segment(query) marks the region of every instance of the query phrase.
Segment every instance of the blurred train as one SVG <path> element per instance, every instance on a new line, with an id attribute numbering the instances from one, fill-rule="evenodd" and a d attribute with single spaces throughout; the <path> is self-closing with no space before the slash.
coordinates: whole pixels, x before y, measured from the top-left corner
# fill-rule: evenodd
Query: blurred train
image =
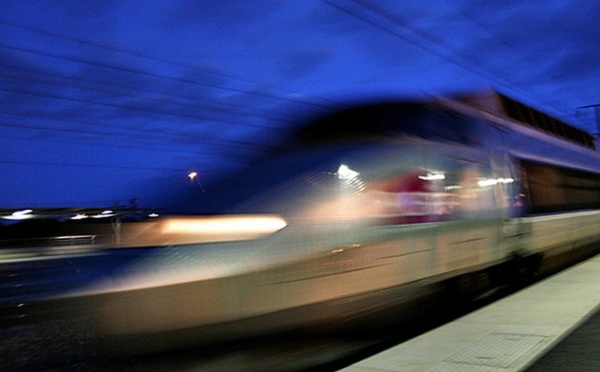
<path id="1" fill-rule="evenodd" d="M 498 286 L 522 283 L 535 276 L 547 274 L 598 251 L 600 236 L 600 157 L 591 136 L 495 92 L 471 98 L 435 98 L 425 102 L 372 104 L 353 108 L 321 118 L 300 129 L 282 152 L 268 157 L 202 195 L 205 217 L 168 217 L 123 233 L 122 247 L 163 245 L 116 276 L 69 294 L 66 298 L 84 305 L 103 335 L 143 340 L 153 347 L 227 340 L 310 326 L 324 326 L 356 319 L 371 318 L 393 317 L 398 306 L 426 306 L 433 295 L 452 296 L 464 300 L 475 298 Z"/>

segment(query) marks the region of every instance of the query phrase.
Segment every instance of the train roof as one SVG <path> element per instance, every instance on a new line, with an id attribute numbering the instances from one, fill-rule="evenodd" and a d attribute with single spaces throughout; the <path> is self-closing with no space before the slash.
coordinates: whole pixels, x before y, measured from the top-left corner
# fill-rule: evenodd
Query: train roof
<path id="1" fill-rule="evenodd" d="M 321 117 L 298 130 L 284 146 L 292 148 L 314 145 L 320 146 L 346 143 L 384 142 L 399 137 L 414 136 L 435 141 L 456 143 L 491 150 L 497 150 L 503 148 L 515 157 L 542 162 L 548 162 L 562 166 L 600 173 L 600 155 L 597 150 L 595 140 L 592 135 L 521 103 L 503 94 L 493 91 L 488 91 L 483 93 L 449 98 L 433 96 L 423 101 L 375 102 L 353 107 Z M 496 131 L 492 131 L 481 123 L 487 123 L 503 130 L 505 138 L 499 141 Z"/>
<path id="2" fill-rule="evenodd" d="M 534 129 L 538 131 L 554 137 L 589 149 L 596 150 L 596 145 L 594 136 L 584 131 L 540 111 L 526 105 L 498 92 L 491 91 L 483 94 L 461 97 L 454 99 L 456 101 L 503 118 L 519 125 Z"/>
<path id="3" fill-rule="evenodd" d="M 475 117 L 499 127 L 505 133 L 502 145 L 512 156 L 541 163 L 549 163 L 564 167 L 600 173 L 600 153 L 597 146 L 597 139 L 592 135 L 561 121 L 527 106 L 497 92 L 491 91 L 484 94 L 453 98 L 436 97 L 436 102 L 446 108 L 471 117 Z"/>

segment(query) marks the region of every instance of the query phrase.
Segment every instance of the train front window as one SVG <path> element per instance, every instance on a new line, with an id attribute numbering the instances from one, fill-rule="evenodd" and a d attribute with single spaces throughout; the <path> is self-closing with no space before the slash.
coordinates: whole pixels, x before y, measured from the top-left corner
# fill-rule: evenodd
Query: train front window
<path id="1" fill-rule="evenodd" d="M 416 144 L 406 142 L 382 146 L 369 146 L 349 149 L 299 153 L 283 159 L 263 163 L 259 170 L 254 169 L 252 178 L 264 187 L 250 186 L 248 181 L 246 190 L 259 190 L 244 201 L 236 205 L 231 211 L 246 213 L 276 213 L 294 219 L 333 221 L 352 221 L 382 225 L 395 225 L 445 221 L 464 218 L 472 219 L 493 217 L 496 212 L 494 189 L 499 182 L 489 173 L 489 165 L 447 157 L 441 160 L 436 150 L 440 147 L 424 143 Z M 267 182 L 266 177 L 279 182 Z"/>

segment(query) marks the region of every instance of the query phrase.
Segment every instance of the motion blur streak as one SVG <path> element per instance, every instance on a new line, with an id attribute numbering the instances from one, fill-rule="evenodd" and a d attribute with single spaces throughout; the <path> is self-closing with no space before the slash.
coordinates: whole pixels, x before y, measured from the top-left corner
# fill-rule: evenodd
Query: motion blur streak
<path id="1" fill-rule="evenodd" d="M 118 247 L 149 247 L 192 244 L 249 240 L 265 237 L 278 231 L 287 226 L 287 222 L 282 218 L 276 215 L 241 214 L 239 215 L 225 215 L 196 217 L 190 216 L 175 216 L 155 219 L 151 222 L 123 223 L 119 230 Z"/>
<path id="2" fill-rule="evenodd" d="M 244 238 L 255 238 L 273 233 L 285 227 L 288 224 L 280 217 L 272 215 L 241 215 L 238 216 L 189 217 L 189 218 L 182 217 L 169 219 L 163 226 L 163 233 L 170 233 L 208 234 L 212 237 L 216 235 L 223 238 L 232 238 L 236 240 Z"/>

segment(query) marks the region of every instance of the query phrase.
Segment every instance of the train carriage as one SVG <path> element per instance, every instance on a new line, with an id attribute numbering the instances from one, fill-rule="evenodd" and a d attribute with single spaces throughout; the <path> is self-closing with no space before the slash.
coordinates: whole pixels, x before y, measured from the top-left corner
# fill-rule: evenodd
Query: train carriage
<path id="1" fill-rule="evenodd" d="M 447 296 L 451 288 L 460 299 L 477 297 L 491 288 L 553 271 L 595 251 L 600 235 L 600 158 L 591 139 L 573 130 L 559 138 L 547 130 L 551 117 L 536 115 L 546 126 L 526 126 L 513 114 L 522 108 L 506 97 L 494 94 L 477 99 L 437 99 L 424 103 L 392 103 L 363 106 L 320 119 L 302 129 L 287 145 L 287 151 L 273 155 L 204 194 L 201 202 L 207 217 L 167 218 L 141 230 L 123 230 L 122 246 L 166 245 L 129 268 L 127 273 L 69 294 L 68 299 L 82 302 L 98 321 L 99 331 L 112 336 L 139 337 L 153 347 L 186 341 L 211 342 L 336 321 L 408 304 L 427 303 L 432 293 Z M 280 222 L 253 236 L 235 235 L 236 230 L 258 227 L 257 217 L 268 214 Z M 202 228 L 209 218 L 219 221 L 223 232 L 217 239 Z M 556 121 L 554 129 L 567 125 Z M 223 211 L 235 219 L 226 221 Z"/>

